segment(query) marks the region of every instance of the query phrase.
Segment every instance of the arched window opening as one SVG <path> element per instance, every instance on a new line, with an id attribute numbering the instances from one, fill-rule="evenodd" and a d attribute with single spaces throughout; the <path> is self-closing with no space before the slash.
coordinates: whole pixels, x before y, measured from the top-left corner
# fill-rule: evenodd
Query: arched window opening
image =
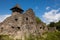
<path id="1" fill-rule="evenodd" d="M 3 27 L 0 28 L 3 29 Z"/>
<path id="2" fill-rule="evenodd" d="M 17 17 L 15 20 L 16 21 L 18 21 Z"/>
<path id="3" fill-rule="evenodd" d="M 16 27 L 19 29 L 20 29 L 20 27 Z"/>
<path id="4" fill-rule="evenodd" d="M 10 28 L 15 28 L 13 26 Z"/>
<path id="5" fill-rule="evenodd" d="M 25 19 L 28 20 L 28 18 Z"/>
<path id="6" fill-rule="evenodd" d="M 42 27 L 39 28 L 42 29 Z"/>

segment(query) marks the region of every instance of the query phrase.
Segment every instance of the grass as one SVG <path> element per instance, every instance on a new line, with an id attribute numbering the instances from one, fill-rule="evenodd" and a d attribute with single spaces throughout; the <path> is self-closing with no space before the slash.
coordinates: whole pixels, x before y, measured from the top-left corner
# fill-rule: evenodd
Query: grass
<path id="1" fill-rule="evenodd" d="M 27 37 L 25 35 L 25 40 L 60 40 L 60 32 L 48 32 L 46 33 L 42 36 L 38 35 L 40 36 L 36 35 L 35 36 L 31 34 Z M 11 38 L 7 35 L 0 35 L 0 40 L 15 40 L 12 38 Z M 43 36 L 45 36 L 46 35 L 48 35 L 44 38 Z M 15 39 L 17 40 L 22 40 L 20 39 Z"/>

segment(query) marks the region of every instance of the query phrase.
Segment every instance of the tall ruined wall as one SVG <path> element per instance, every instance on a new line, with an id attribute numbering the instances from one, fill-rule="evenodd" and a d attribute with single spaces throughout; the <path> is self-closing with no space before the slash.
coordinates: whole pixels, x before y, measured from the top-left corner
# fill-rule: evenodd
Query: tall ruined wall
<path id="1" fill-rule="evenodd" d="M 2 32 L 6 31 L 5 32 L 9 31 L 8 32 L 8 33 L 12 32 L 11 33 L 16 31 L 20 28 L 17 27 L 20 27 L 22 24 L 22 17 L 21 19 L 22 15 L 13 15 L 15 16 L 11 16 L 7 18 L 3 21 L 3 25 L 1 25 L 1 28 L 4 28 L 2 29 L 3 31 Z"/>
<path id="2" fill-rule="evenodd" d="M 12 35 L 16 36 L 14 35 L 19 35 L 19 36 L 24 35 L 24 33 L 30 34 L 29 33 L 35 34 L 34 33 L 36 30 L 36 22 L 34 18 L 35 18 L 35 15 L 30 15 L 30 13 L 31 12 L 32 12 L 31 14 L 35 14 L 34 13 L 30 10 L 29 10 L 25 12 L 27 13 L 20 14 L 17 12 L 15 12 L 9 17 L 4 20 L 2 25 L 0 27 L 0 34 L 5 34 Z M 29 11 L 30 11 L 29 13 L 28 11 Z M 14 15 L 14 13 L 15 13 L 15 14 Z M 33 16 L 33 17 L 32 18 L 32 16 Z"/>
<path id="3" fill-rule="evenodd" d="M 32 9 L 28 9 L 24 14 L 24 24 L 26 24 L 26 28 L 29 32 L 34 34 L 36 30 L 36 22 L 34 13 Z M 31 14 L 32 14 L 32 15 L 31 16 Z"/>
<path id="4" fill-rule="evenodd" d="M 32 9 L 28 9 L 25 13 L 21 14 L 17 12 L 13 12 L 11 16 L 5 19 L 2 23 L 3 23 L 0 27 L 0 34 L 3 34 L 15 36 L 15 38 L 20 38 L 24 36 L 25 34 L 28 35 L 31 33 L 32 34 L 36 35 L 36 33 L 38 33 L 42 32 L 40 29 L 42 26 L 42 24 L 38 24 L 37 26 L 35 15 Z M 42 30 L 43 30 L 43 29 L 42 28 Z M 39 29 L 39 32 L 38 31 Z"/>

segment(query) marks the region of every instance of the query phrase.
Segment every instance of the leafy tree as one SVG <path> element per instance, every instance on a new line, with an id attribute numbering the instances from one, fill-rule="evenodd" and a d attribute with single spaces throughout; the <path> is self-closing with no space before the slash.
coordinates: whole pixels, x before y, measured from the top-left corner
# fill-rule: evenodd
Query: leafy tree
<path id="1" fill-rule="evenodd" d="M 60 31 L 60 21 L 59 21 L 55 23 L 53 22 L 52 22 L 47 26 L 52 27 L 56 27 L 57 30 Z"/>
<path id="2" fill-rule="evenodd" d="M 60 31 L 60 22 L 59 20 L 56 24 L 56 29 Z"/>
<path id="3" fill-rule="evenodd" d="M 36 21 L 38 25 L 40 22 L 42 22 L 40 18 L 38 17 L 36 17 Z"/>
<path id="4" fill-rule="evenodd" d="M 49 22 L 51 23 L 47 26 L 51 27 L 55 27 L 55 23 L 53 22 Z"/>

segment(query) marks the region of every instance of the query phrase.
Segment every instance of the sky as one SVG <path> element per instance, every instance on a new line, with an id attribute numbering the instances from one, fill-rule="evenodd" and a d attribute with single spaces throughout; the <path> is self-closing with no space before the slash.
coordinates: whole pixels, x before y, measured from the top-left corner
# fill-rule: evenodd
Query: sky
<path id="1" fill-rule="evenodd" d="M 20 4 L 18 5 L 25 11 L 29 9 L 30 8 L 32 8 L 35 13 L 35 15 L 41 19 L 44 23 L 49 24 L 51 22 L 58 22 L 60 19 L 60 7 L 59 3 L 60 5 L 60 0 L 0 0 L 0 22 L 4 21 L 7 17 L 9 17 L 12 13 L 10 9 L 16 5 L 16 4 Z"/>

